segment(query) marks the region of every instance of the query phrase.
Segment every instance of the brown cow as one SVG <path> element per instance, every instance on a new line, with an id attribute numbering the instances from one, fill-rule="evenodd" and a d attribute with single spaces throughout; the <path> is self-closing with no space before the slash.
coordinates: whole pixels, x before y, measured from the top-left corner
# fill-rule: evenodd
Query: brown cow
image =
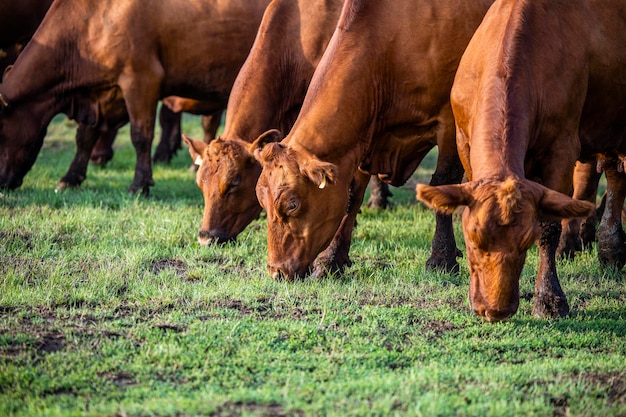
<path id="1" fill-rule="evenodd" d="M 315 271 L 320 265 L 339 270 L 349 263 L 348 256 L 352 230 L 369 174 L 376 174 L 387 183 L 400 186 L 410 177 L 425 155 L 436 145 L 439 149 L 437 167 L 432 179 L 432 184 L 459 183 L 463 174 L 455 144 L 454 123 L 449 100 L 449 93 L 458 61 L 473 32 L 480 22 L 491 1 L 433 0 L 417 1 L 399 0 L 346 0 L 337 28 L 315 73 L 296 123 L 287 137 L 280 143 L 267 143 L 281 138 L 271 131 L 261 137 L 252 145 L 263 169 L 257 185 L 257 195 L 268 216 L 268 267 L 272 276 L 290 279 L 305 275 L 318 254 L 324 250 L 316 262 Z M 427 267 L 454 270 L 458 268 L 451 216 L 437 214 L 437 226 Z"/>
<path id="2" fill-rule="evenodd" d="M 572 2 L 568 0 L 497 0 L 489 11 L 464 54 L 456 76 L 451 98 L 456 121 L 459 152 L 469 180 L 467 184 L 436 187 L 418 186 L 418 197 L 439 212 L 449 212 L 461 205 L 467 205 L 463 215 L 463 226 L 471 277 L 470 298 L 473 310 L 490 321 L 504 320 L 516 313 L 519 302 L 519 279 L 528 249 L 538 237 L 540 261 L 532 312 L 538 317 L 559 317 L 568 313 L 569 306 L 557 278 L 555 255 L 560 229 L 559 218 L 584 217 L 593 213 L 595 204 L 574 200 L 562 193 L 571 193 L 573 168 L 577 159 L 590 160 L 597 154 L 615 151 L 626 152 L 626 72 L 623 67 L 626 60 L 626 16 L 622 0 L 589 0 Z M 606 170 L 608 188 L 607 205 L 619 213 L 624 200 L 624 177 L 613 168 Z M 607 223 L 598 230 L 599 246 L 604 233 L 617 231 L 616 223 Z"/>
<path id="3" fill-rule="evenodd" d="M 268 129 L 273 128 L 289 131 L 300 109 L 315 68 L 325 49 L 337 23 L 343 0 L 274 0 L 267 8 L 253 47 L 234 84 L 227 107 L 225 126 L 222 136 L 208 145 L 199 141 L 186 139 L 192 159 L 201 165 L 197 174 L 197 183 L 204 196 L 205 208 L 198 239 L 202 245 L 212 241 L 222 242 L 234 239 L 262 211 L 254 192 L 261 168 L 248 149 L 251 142 Z"/>
<path id="4" fill-rule="evenodd" d="M 150 151 L 154 127 L 157 102 L 162 97 L 177 95 L 205 100 L 215 100 L 225 104 L 235 77 L 248 53 L 268 0 L 197 1 L 189 0 L 164 0 L 147 3 L 137 0 L 56 0 L 39 28 L 0 87 L 0 102 L 4 108 L 0 120 L 0 187 L 17 188 L 33 164 L 41 147 L 48 123 L 54 114 L 72 111 L 77 100 L 88 100 L 119 90 L 130 119 L 132 141 L 137 153 L 135 176 L 129 191 L 147 193 L 153 184 Z M 88 113 L 83 121 L 95 125 L 107 124 L 107 114 Z M 92 102 L 92 109 L 100 104 Z"/>

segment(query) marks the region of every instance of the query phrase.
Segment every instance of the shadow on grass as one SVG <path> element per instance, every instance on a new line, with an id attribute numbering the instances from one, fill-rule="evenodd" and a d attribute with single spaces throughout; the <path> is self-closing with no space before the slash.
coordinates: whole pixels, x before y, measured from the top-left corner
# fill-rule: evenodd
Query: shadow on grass
<path id="1" fill-rule="evenodd" d="M 598 332 L 604 334 L 610 333 L 618 337 L 626 337 L 626 305 L 618 310 L 606 308 L 576 311 L 572 311 L 568 317 L 562 319 L 556 320 L 517 317 L 513 319 L 517 324 L 525 326 L 545 332 L 579 333 L 584 334 L 591 332 Z"/>

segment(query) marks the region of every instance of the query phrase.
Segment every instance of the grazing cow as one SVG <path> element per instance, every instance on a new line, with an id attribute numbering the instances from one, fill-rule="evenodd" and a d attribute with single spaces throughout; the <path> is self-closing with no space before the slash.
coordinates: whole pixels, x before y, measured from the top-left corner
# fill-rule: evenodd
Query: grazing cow
<path id="1" fill-rule="evenodd" d="M 596 204 L 572 199 L 564 194 L 572 192 L 572 176 L 576 159 L 591 160 L 598 154 L 609 153 L 626 154 L 626 70 L 626 17 L 623 0 L 497 0 L 490 9 L 471 41 L 461 61 L 451 94 L 451 99 L 457 126 L 458 150 L 469 180 L 466 184 L 435 187 L 418 186 L 418 197 L 439 212 L 449 212 L 464 204 L 463 225 L 471 280 L 470 301 L 475 312 L 490 321 L 504 320 L 516 313 L 519 302 L 519 281 L 527 250 L 537 238 L 540 260 L 532 311 L 538 317 L 560 317 L 570 312 L 568 304 L 557 277 L 555 258 L 562 218 L 590 216 Z M 605 169 L 608 187 L 607 206 L 598 234 L 599 246 L 603 246 L 603 236 L 615 232 L 616 240 L 606 239 L 607 244 L 623 248 L 623 230 L 619 235 L 615 216 L 606 212 L 622 213 L 626 178 L 613 164 Z"/>
<path id="2" fill-rule="evenodd" d="M 175 95 L 219 102 L 224 106 L 237 73 L 248 53 L 268 0 L 233 0 L 226 2 L 215 0 L 166 0 L 145 2 L 137 0 L 56 0 L 37 31 L 0 86 L 0 177 L 0 187 L 15 188 L 20 186 L 24 176 L 32 166 L 41 147 L 48 123 L 59 112 L 71 113 L 78 101 L 87 101 L 87 109 L 102 108 L 95 98 L 119 91 L 131 125 L 131 138 L 137 153 L 135 175 L 129 191 L 147 193 L 153 184 L 150 151 L 153 135 L 157 103 L 160 98 Z M 80 111 L 82 118 L 76 120 L 95 126 L 108 124 L 106 112 Z"/>
<path id="3" fill-rule="evenodd" d="M 417 1 L 401 0 L 346 0 L 338 25 L 312 80 L 300 113 L 291 132 L 279 143 L 281 136 L 272 130 L 258 138 L 252 147 L 263 168 L 256 190 L 260 203 L 268 213 L 268 270 L 273 277 L 290 279 L 305 275 L 312 265 L 316 276 L 320 269 L 339 270 L 349 264 L 348 254 L 354 222 L 362 201 L 369 174 L 376 174 L 387 183 L 400 186 L 410 177 L 423 158 L 435 145 L 439 148 L 437 167 L 432 179 L 433 184 L 458 183 L 463 174 L 456 148 L 453 118 L 449 100 L 449 93 L 460 56 L 492 1 L 432 0 Z M 437 226 L 427 267 L 456 271 L 458 251 L 454 240 L 451 215 L 437 215 Z"/>
<path id="4" fill-rule="evenodd" d="M 273 127 L 289 132 L 299 111 L 314 71 L 331 37 L 339 17 L 343 0 L 274 0 L 267 8 L 253 47 L 234 84 L 227 107 L 224 133 L 209 144 L 185 138 L 192 160 L 200 165 L 197 175 L 197 183 L 204 196 L 205 207 L 198 240 L 202 245 L 212 241 L 222 242 L 234 239 L 262 211 L 254 191 L 261 168 L 248 149 L 251 143 L 261 134 Z"/>

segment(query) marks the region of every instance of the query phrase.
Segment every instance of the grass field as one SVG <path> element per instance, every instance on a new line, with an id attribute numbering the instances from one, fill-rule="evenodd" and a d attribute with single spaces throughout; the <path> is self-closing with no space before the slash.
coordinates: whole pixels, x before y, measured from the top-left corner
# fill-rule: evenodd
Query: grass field
<path id="1" fill-rule="evenodd" d="M 394 190 L 394 207 L 387 211 L 362 210 L 350 254 L 354 264 L 343 277 L 285 283 L 272 281 L 266 272 L 265 219 L 255 220 L 233 244 L 202 247 L 195 242 L 203 205 L 186 150 L 180 152 L 171 165 L 154 167 L 155 184 L 148 199 L 128 195 L 125 190 L 132 180 L 135 158 L 126 127 L 119 135 L 114 160 L 104 169 L 92 167 L 82 188 L 54 194 L 54 187 L 68 166 L 74 151 L 74 124 L 58 117 L 50 128 L 43 150 L 20 190 L 0 193 L 0 416 L 574 416 L 626 416 L 626 281 L 622 273 L 604 274 L 597 265 L 595 250 L 559 264 L 560 279 L 573 313 L 558 321 L 538 320 L 530 314 L 538 257 L 532 248 L 521 281 L 522 300 L 518 314 L 505 323 L 489 324 L 472 314 L 468 299 L 468 272 L 465 259 L 459 276 L 424 272 L 435 220 L 431 212 L 414 201 L 413 186 Z M 415 178 L 427 183 L 434 160 L 430 156 Z M 184 131 L 201 136 L 198 119 L 186 117 Z M 456 223 L 459 246 L 463 247 L 458 218 Z"/>

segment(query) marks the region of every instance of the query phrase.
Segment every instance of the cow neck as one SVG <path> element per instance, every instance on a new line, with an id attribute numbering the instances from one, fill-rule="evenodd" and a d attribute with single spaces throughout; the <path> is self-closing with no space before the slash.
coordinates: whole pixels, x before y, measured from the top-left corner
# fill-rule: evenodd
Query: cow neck
<path id="1" fill-rule="evenodd" d="M 267 130 L 277 128 L 285 134 L 291 129 L 295 117 L 291 113 L 293 108 L 299 109 L 306 90 L 306 82 L 303 82 L 303 75 L 296 67 L 289 65 L 279 69 L 261 63 L 252 68 L 244 66 L 234 85 L 227 107 L 223 138 L 228 139 L 238 138 L 250 143 Z"/>
<path id="2" fill-rule="evenodd" d="M 385 101 L 382 93 L 384 86 L 377 82 L 376 74 L 371 70 L 372 62 L 377 59 L 372 47 L 360 37 L 361 33 L 347 32 L 338 27 L 335 32 L 314 74 L 310 84 L 299 115 L 289 135 L 282 142 L 297 151 L 302 151 L 323 161 L 336 164 L 347 177 L 341 180 L 349 181 L 356 171 L 371 143 L 376 123 L 376 116 Z"/>
<path id="3" fill-rule="evenodd" d="M 472 175 L 472 180 L 488 178 L 505 178 L 509 176 L 524 177 L 524 156 L 525 152 L 515 146 L 511 146 L 510 142 L 499 142 L 491 140 L 475 140 L 471 147 L 470 156 Z"/>
<path id="4" fill-rule="evenodd" d="M 313 74 L 314 66 L 310 58 L 305 57 L 301 49 L 302 35 L 291 27 L 293 20 L 285 18 L 299 14 L 298 10 L 283 10 L 281 14 L 273 8 L 293 8 L 291 3 L 283 2 L 269 8 L 256 40 L 234 83 L 228 104 L 223 138 L 239 138 L 251 142 L 264 132 L 274 128 L 281 130 L 286 135 L 292 127 L 304 99 L 309 82 Z"/>

